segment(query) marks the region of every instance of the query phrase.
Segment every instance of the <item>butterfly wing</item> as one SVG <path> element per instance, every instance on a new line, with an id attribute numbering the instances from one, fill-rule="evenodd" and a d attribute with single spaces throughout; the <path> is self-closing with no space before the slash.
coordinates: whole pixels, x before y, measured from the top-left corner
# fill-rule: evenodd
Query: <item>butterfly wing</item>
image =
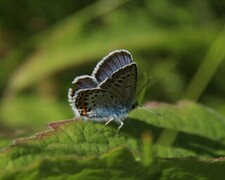
<path id="1" fill-rule="evenodd" d="M 114 51 L 102 59 L 96 66 L 92 74 L 92 76 L 85 75 L 76 77 L 72 83 L 78 85 L 78 89 L 84 89 L 97 87 L 98 84 L 107 78 L 108 78 L 112 77 L 113 73 L 119 69 L 133 62 L 131 54 L 128 51 L 124 50 L 117 50 L 115 51 Z"/>
<path id="2" fill-rule="evenodd" d="M 76 84 L 78 87 L 78 89 L 82 89 L 93 88 L 97 87 L 98 83 L 99 84 L 95 78 L 93 76 L 83 75 L 84 76 L 80 76 L 76 77 L 72 83 L 72 84 Z"/>
<path id="3" fill-rule="evenodd" d="M 76 84 L 77 86 L 77 88 L 75 89 L 70 88 L 68 92 L 68 100 L 70 104 L 75 102 L 74 98 L 76 91 L 83 89 L 85 89 L 96 88 L 98 85 L 98 83 L 94 77 L 86 75 L 82 75 L 84 76 L 80 76 L 76 77 L 72 83 L 72 84 Z M 76 115 L 76 116 L 80 113 L 75 109 L 76 108 L 71 105 Z"/>
<path id="4" fill-rule="evenodd" d="M 98 82 L 102 82 L 107 78 L 113 77 L 112 76 L 118 69 L 123 68 L 123 67 L 132 63 L 132 57 L 130 53 L 128 51 L 124 50 L 117 50 L 112 52 L 108 55 L 109 56 L 104 57 L 96 66 L 92 74 L 92 76 L 94 76 Z"/>
<path id="5" fill-rule="evenodd" d="M 95 89 L 91 89 L 81 90 L 77 91 L 73 99 L 74 101 L 70 103 L 70 104 L 77 114 L 78 118 L 80 116 L 84 118 L 89 118 L 93 120 L 100 121 L 106 121 L 110 119 L 110 118 L 114 118 L 119 117 L 125 115 L 127 110 L 122 106 L 121 105 L 117 97 L 113 94 L 107 91 L 102 89 L 94 88 Z"/>
<path id="6" fill-rule="evenodd" d="M 136 91 L 137 77 L 137 67 L 135 63 L 131 63 L 131 64 L 125 66 L 125 67 L 118 70 L 114 73 L 113 74 L 111 78 L 108 78 L 100 84 L 100 88 L 103 89 L 104 89 L 115 95 L 119 100 L 121 104 L 122 105 L 129 108 L 130 109 L 132 105 L 135 98 Z"/>

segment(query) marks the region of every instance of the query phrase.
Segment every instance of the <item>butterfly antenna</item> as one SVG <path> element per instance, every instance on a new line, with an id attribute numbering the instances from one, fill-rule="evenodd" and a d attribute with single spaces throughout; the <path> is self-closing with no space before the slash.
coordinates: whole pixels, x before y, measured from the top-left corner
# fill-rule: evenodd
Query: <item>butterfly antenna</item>
<path id="1" fill-rule="evenodd" d="M 163 116 L 159 113 L 154 111 L 149 108 L 142 106 L 139 105 L 138 107 L 145 109 L 147 111 L 148 111 L 153 114 L 157 115 L 157 116 L 162 118 Z"/>
<path id="2" fill-rule="evenodd" d="M 148 80 L 146 82 L 142 87 L 137 94 L 136 98 L 139 96 L 144 89 L 149 83 L 151 79 L 151 76 L 149 76 Z M 146 110 L 152 113 L 153 114 L 157 115 L 159 117 L 163 117 L 160 113 L 156 112 L 155 113 L 152 109 L 151 111 L 150 109 L 143 106 L 137 105 L 137 106 Z"/>
<path id="3" fill-rule="evenodd" d="M 151 76 L 149 76 L 148 80 L 146 82 L 139 91 L 136 96 L 136 99 L 144 89 L 149 83 L 151 79 Z"/>

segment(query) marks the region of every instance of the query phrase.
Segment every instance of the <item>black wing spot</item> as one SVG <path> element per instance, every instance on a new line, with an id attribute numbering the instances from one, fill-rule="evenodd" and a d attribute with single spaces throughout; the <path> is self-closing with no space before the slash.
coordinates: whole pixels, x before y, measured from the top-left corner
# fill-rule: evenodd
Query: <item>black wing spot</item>
<path id="1" fill-rule="evenodd" d="M 87 110 L 89 113 L 92 109 L 93 108 L 88 108 Z"/>

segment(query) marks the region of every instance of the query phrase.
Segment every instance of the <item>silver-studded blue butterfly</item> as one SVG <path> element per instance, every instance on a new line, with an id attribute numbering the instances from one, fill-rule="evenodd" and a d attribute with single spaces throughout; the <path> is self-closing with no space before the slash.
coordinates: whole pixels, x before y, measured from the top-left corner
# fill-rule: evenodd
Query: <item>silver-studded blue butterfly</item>
<path id="1" fill-rule="evenodd" d="M 115 50 L 101 60 L 96 66 L 91 76 L 87 75 L 80 76 L 76 77 L 72 83 L 77 85 L 79 87 L 75 90 L 70 88 L 68 94 L 68 100 L 75 114 L 75 117 L 80 118 L 85 120 L 89 119 L 95 121 L 102 121 L 107 123 L 114 121 L 120 124 L 117 131 L 123 126 L 123 122 L 125 118 L 127 118 L 129 112 L 135 105 L 136 86 L 137 80 L 137 68 L 136 64 L 132 59 L 132 55 L 126 50 Z"/>

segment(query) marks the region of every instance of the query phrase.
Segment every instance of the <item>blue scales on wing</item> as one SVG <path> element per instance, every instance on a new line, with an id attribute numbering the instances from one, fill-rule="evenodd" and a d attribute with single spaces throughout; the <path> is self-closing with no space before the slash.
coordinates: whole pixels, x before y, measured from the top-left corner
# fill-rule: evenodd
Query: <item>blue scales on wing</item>
<path id="1" fill-rule="evenodd" d="M 102 59 L 96 66 L 92 74 L 92 76 L 96 76 L 95 77 L 98 82 L 101 82 L 108 78 L 112 77 L 113 73 L 119 69 L 122 68 L 127 65 L 132 63 L 132 57 L 130 53 L 128 51 L 124 50 L 117 50 Z"/>
<path id="2" fill-rule="evenodd" d="M 115 95 L 119 100 L 122 106 L 124 106 L 130 109 L 132 105 L 135 98 L 136 92 L 137 72 L 137 68 L 135 63 L 131 63 L 130 65 L 125 66 L 125 67 L 118 70 L 113 74 L 111 78 L 107 78 L 104 82 L 101 83 L 100 88 L 103 89 L 104 89 Z"/>
<path id="3" fill-rule="evenodd" d="M 85 89 L 98 87 L 96 86 L 99 84 L 94 77 L 86 75 L 82 75 L 84 76 L 80 76 L 76 77 L 72 83 L 77 85 L 78 87 L 78 89 Z"/>
<path id="4" fill-rule="evenodd" d="M 77 93 L 76 100 L 75 104 L 81 116 L 90 118 L 94 120 L 101 121 L 106 121 L 110 119 L 111 118 L 116 118 L 125 113 L 125 108 L 121 106 L 119 101 L 117 97 L 109 92 L 102 89 L 93 89 L 89 90 L 83 90 Z"/>

